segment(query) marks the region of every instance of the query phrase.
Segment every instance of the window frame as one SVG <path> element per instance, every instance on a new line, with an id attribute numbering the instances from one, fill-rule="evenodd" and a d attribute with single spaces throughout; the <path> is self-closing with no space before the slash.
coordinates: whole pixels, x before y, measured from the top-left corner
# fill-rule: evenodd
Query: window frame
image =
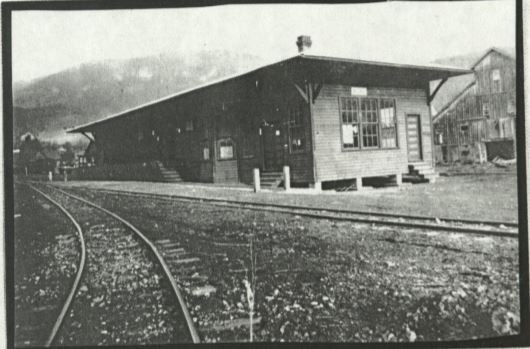
<path id="1" fill-rule="evenodd" d="M 379 98 L 366 97 L 368 98 L 361 98 L 359 103 L 360 111 L 360 136 L 361 140 L 360 145 L 361 149 L 376 149 L 381 148 L 380 137 L 380 125 L 379 102 Z M 362 108 L 363 104 L 363 100 L 371 108 L 372 104 L 375 100 L 375 109 L 369 109 L 365 110 L 366 116 L 368 118 L 369 113 L 375 113 L 376 121 L 363 121 L 363 110 Z M 371 128 L 375 128 L 375 134 L 370 134 L 364 135 L 364 126 L 371 126 Z M 365 146 L 364 143 L 365 137 L 371 137 L 366 139 L 371 139 L 372 145 L 375 138 L 377 145 Z"/>
<path id="2" fill-rule="evenodd" d="M 201 148 L 200 146 L 201 152 L 201 161 L 204 162 L 208 162 L 212 161 L 213 157 L 212 156 L 212 151 L 210 141 L 207 139 L 205 139 L 200 142 Z M 208 159 L 205 159 L 204 156 L 204 150 L 207 149 L 208 149 Z"/>
<path id="3" fill-rule="evenodd" d="M 377 150 L 400 150 L 398 124 L 397 106 L 396 99 L 392 97 L 378 96 L 365 96 L 361 97 L 357 96 L 338 96 L 339 122 L 339 128 L 341 147 L 342 152 L 372 151 Z M 394 147 L 382 147 L 382 136 L 381 117 L 380 110 L 381 102 L 386 100 L 387 101 L 392 101 L 394 109 L 395 145 Z M 363 99 L 368 100 L 376 100 L 376 109 L 377 123 L 371 122 L 363 122 L 361 108 L 361 103 Z M 357 135 L 358 143 L 358 147 L 345 147 L 344 144 L 343 125 L 357 125 L 359 130 Z M 352 123 L 343 123 L 343 116 L 342 99 L 348 99 L 356 101 L 357 122 L 353 122 L 355 118 L 352 115 Z M 363 124 L 373 125 L 377 124 L 377 146 L 363 146 Z M 354 113 L 355 115 L 355 109 L 352 109 Z"/>
<path id="4" fill-rule="evenodd" d="M 216 157 L 218 161 L 232 161 L 237 159 L 236 152 L 236 147 L 234 139 L 231 137 L 225 137 L 217 140 L 216 145 L 217 151 L 217 155 Z M 224 142 L 228 142 L 226 141 L 230 141 L 232 146 L 232 157 L 228 158 L 222 158 L 221 155 L 221 143 Z"/>
<path id="5" fill-rule="evenodd" d="M 379 115 L 379 119 L 380 137 L 380 148 L 383 149 L 397 149 L 399 148 L 398 125 L 398 121 L 396 103 L 396 99 L 394 98 L 390 98 L 382 97 L 378 99 L 379 110 L 378 108 Z M 391 147 L 384 147 L 383 144 L 382 140 L 383 140 L 382 134 L 383 127 L 382 129 L 381 114 L 381 104 L 385 101 L 391 101 L 393 106 L 394 124 L 393 122 L 394 127 L 395 137 L 395 145 Z"/>
<path id="6" fill-rule="evenodd" d="M 356 151 L 361 150 L 361 127 L 360 118 L 359 105 L 360 99 L 357 97 L 344 97 L 340 96 L 339 99 L 339 119 L 340 127 L 341 143 L 341 147 L 343 151 Z M 355 147 L 355 137 L 352 147 L 344 147 L 344 138 L 343 129 L 344 125 L 353 125 L 355 124 L 358 128 L 358 132 L 356 137 L 358 145 Z M 344 123 L 343 112 L 345 111 L 342 107 L 342 98 L 351 100 L 352 102 L 355 101 L 356 109 L 351 108 L 352 115 L 351 122 Z M 354 122 L 354 116 L 355 112 L 357 114 L 356 118 L 357 122 Z M 347 113 L 351 110 L 346 110 Z"/>
<path id="7" fill-rule="evenodd" d="M 195 121 L 192 119 L 188 119 L 190 120 L 186 120 L 184 124 L 184 132 L 191 132 L 195 131 Z"/>
<path id="8" fill-rule="evenodd" d="M 494 93 L 502 93 L 502 78 L 500 69 L 497 68 L 492 70 L 491 71 L 492 91 Z M 497 78 L 494 77 L 496 76 Z"/>
<path id="9" fill-rule="evenodd" d="M 306 117 L 304 105 L 301 101 L 299 104 L 289 106 L 287 109 L 288 115 L 288 134 L 289 154 L 299 154 L 307 152 L 307 147 L 306 122 Z M 293 149 L 293 131 L 301 132 L 302 137 L 296 137 L 303 140 L 301 145 L 299 149 Z M 296 123 L 296 113 L 298 113 L 299 119 L 299 123 Z"/>
<path id="10" fill-rule="evenodd" d="M 489 100 L 488 101 L 484 101 L 483 99 L 482 104 L 482 116 L 487 119 L 490 119 L 491 117 L 491 113 L 490 109 Z"/>

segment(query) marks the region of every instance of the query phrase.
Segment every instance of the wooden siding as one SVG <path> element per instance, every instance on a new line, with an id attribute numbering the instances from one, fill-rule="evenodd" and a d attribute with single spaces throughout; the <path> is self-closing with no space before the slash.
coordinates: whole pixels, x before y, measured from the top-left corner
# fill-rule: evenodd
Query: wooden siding
<path id="1" fill-rule="evenodd" d="M 501 138 L 514 139 L 515 135 L 516 101 L 515 82 L 516 76 L 514 60 L 493 50 L 489 55 L 485 58 L 474 68 L 475 74 L 476 86 L 456 100 L 435 119 L 435 140 L 437 145 L 458 146 L 467 145 Z M 499 70 L 501 91 L 495 91 L 492 76 L 494 70 Z M 484 113 L 486 108 L 488 112 Z"/>
<path id="2" fill-rule="evenodd" d="M 423 161 L 428 162 L 432 160 L 431 134 L 430 115 L 425 91 L 420 89 L 368 88 L 368 97 L 382 97 L 395 99 L 396 105 L 398 148 L 394 149 L 352 150 L 343 150 L 341 143 L 341 124 L 339 112 L 339 96 L 351 96 L 350 87 L 337 85 L 325 85 L 320 92 L 313 109 L 313 116 L 315 128 L 315 156 L 317 175 L 317 181 L 327 181 L 361 177 L 388 175 L 407 172 L 407 155 L 405 121 L 406 114 L 417 114 L 421 116 L 421 122 Z"/>

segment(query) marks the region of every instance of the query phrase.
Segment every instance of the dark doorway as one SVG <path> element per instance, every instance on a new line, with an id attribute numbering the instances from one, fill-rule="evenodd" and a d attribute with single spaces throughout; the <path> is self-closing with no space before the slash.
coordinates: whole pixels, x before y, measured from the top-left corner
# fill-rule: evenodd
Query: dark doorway
<path id="1" fill-rule="evenodd" d="M 263 134 L 263 145 L 264 167 L 264 171 L 281 171 L 283 166 L 284 158 L 283 137 L 283 133 L 278 123 L 271 123 L 268 125 L 262 126 Z"/>
<path id="2" fill-rule="evenodd" d="M 407 140 L 408 162 L 417 162 L 422 160 L 421 136 L 421 132 L 420 115 L 415 114 L 411 114 L 406 117 L 407 122 L 406 126 L 407 134 Z"/>

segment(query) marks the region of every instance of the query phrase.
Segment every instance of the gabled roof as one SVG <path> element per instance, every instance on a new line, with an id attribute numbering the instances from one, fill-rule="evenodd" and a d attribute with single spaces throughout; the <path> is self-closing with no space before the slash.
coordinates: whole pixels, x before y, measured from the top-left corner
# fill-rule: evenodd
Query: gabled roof
<path id="1" fill-rule="evenodd" d="M 490 54 L 493 52 L 497 52 L 497 53 L 510 59 L 515 60 L 515 54 L 507 50 L 500 48 L 496 47 L 492 47 L 486 51 L 472 66 L 471 69 L 473 69 L 485 58 Z"/>
<path id="2" fill-rule="evenodd" d="M 433 101 L 432 104 L 436 110 L 439 110 L 433 118 L 435 120 L 443 113 L 445 112 L 448 107 L 461 98 L 464 93 L 473 85 L 476 78 L 474 74 L 456 76 L 448 80 L 442 87 Z M 515 51 L 512 52 L 511 50 L 497 47 L 491 47 L 481 54 L 480 55 L 476 54 L 471 55 L 470 59 L 466 59 L 466 65 L 470 65 L 473 70 L 478 64 L 480 64 L 490 53 L 495 52 L 510 59 L 515 59 Z"/>
<path id="3" fill-rule="evenodd" d="M 315 76 L 325 71 L 333 71 L 333 76 L 328 79 L 346 79 L 345 71 L 352 72 L 360 83 L 366 82 L 369 79 L 383 79 L 391 77 L 396 74 L 410 76 L 410 80 L 414 82 L 422 81 L 426 82 L 464 74 L 472 73 L 468 69 L 432 64 L 427 65 L 405 64 L 371 61 L 334 57 L 319 55 L 298 54 L 296 55 L 252 70 L 241 74 L 234 75 L 185 90 L 138 106 L 109 116 L 96 121 L 81 125 L 67 131 L 68 132 L 89 132 L 93 127 L 131 114 L 159 103 L 171 100 L 233 80 L 256 73 L 265 69 L 278 68 L 282 68 L 288 63 L 298 61 L 305 64 L 309 75 Z"/>

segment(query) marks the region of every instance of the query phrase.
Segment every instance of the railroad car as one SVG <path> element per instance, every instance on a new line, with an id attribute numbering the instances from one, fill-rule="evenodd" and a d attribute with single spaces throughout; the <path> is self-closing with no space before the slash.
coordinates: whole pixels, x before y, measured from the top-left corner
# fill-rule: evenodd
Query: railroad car
<path id="1" fill-rule="evenodd" d="M 275 186 L 281 182 L 283 166 L 289 166 L 291 184 L 316 188 L 351 179 L 360 189 L 364 178 L 387 177 L 399 184 L 404 173 L 415 171 L 429 179 L 433 171 L 433 142 L 430 103 L 439 86 L 430 92 L 430 81 L 439 81 L 440 85 L 450 77 L 470 73 L 468 69 L 429 65 L 396 64 L 325 56 L 312 53 L 310 36 L 300 36 L 297 41 L 298 51 L 296 55 L 242 74 L 180 92 L 166 97 L 69 130 L 86 135 L 95 145 L 90 147 L 96 166 L 77 169 L 75 176 L 79 178 L 135 180 L 189 181 L 223 183 L 252 183 L 254 168 L 260 169 L 262 182 Z"/>

